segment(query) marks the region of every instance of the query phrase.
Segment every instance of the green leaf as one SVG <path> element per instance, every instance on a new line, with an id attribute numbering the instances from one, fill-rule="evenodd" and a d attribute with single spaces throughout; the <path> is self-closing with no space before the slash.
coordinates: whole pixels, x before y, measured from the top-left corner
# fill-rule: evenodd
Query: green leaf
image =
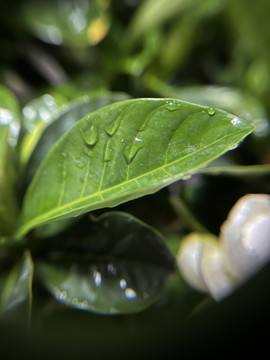
<path id="1" fill-rule="evenodd" d="M 30 30 L 40 39 L 48 43 L 56 45 L 64 45 L 73 48 L 85 48 L 91 45 L 95 45 L 101 41 L 106 35 L 110 27 L 110 18 L 108 10 L 109 2 L 102 2 L 94 0 L 88 0 L 80 2 L 76 2 L 68 0 L 64 2 L 59 2 L 56 7 L 55 1 L 37 1 L 36 0 L 26 2 L 22 4 L 23 14 L 23 19 Z"/>
<path id="2" fill-rule="evenodd" d="M 24 166 L 27 162 L 41 135 L 44 130 L 56 117 L 61 111 L 63 106 L 67 101 L 64 97 L 59 94 L 53 96 L 49 94 L 44 94 L 38 98 L 34 99 L 24 106 L 22 111 L 23 115 L 22 124 L 25 134 L 20 145 L 20 150 L 21 164 Z"/>
<path id="3" fill-rule="evenodd" d="M 173 17 L 177 14 L 189 8 L 199 2 L 196 0 L 172 0 L 169 2 L 165 0 L 144 0 L 136 12 L 131 22 L 129 31 L 128 36 L 132 39 L 136 39 L 155 27 L 159 26 L 169 19 Z"/>
<path id="4" fill-rule="evenodd" d="M 78 99 L 70 103 L 63 110 L 43 132 L 30 158 L 27 168 L 26 169 L 25 180 L 28 184 L 36 172 L 39 165 L 49 150 L 60 137 L 76 123 L 76 122 L 89 113 L 114 102 L 127 100 L 130 97 L 124 93 L 104 93 L 102 94 L 95 94 L 81 97 Z"/>
<path id="5" fill-rule="evenodd" d="M 186 101 L 197 103 L 198 105 L 213 106 L 219 108 L 237 115 L 244 119 L 260 125 L 267 117 L 266 111 L 259 99 L 249 94 L 233 88 L 212 85 L 204 86 L 171 86 L 154 77 L 147 77 L 146 79 L 147 86 L 153 91 L 160 96 L 168 96 L 180 98 Z"/>
<path id="6" fill-rule="evenodd" d="M 19 133 L 20 129 L 20 112 L 19 105 L 16 99 L 11 92 L 10 92 L 4 87 L 0 86 L 0 129 L 4 127 L 8 127 L 9 131 L 8 138 L 8 142 L 10 146 L 14 147 L 16 146 Z"/>
<path id="7" fill-rule="evenodd" d="M 243 177 L 247 177 L 255 176 L 253 177 L 265 176 L 270 174 L 270 165 L 268 164 L 254 165 L 238 165 L 240 166 L 234 165 L 216 165 L 216 166 L 213 164 L 199 171 L 200 173 L 210 175 L 226 175 Z"/>
<path id="8" fill-rule="evenodd" d="M 33 228 L 47 222 L 79 215 L 92 210 L 105 207 L 112 207 L 129 200 L 148 194 L 153 193 L 166 186 L 193 173 L 227 151 L 236 147 L 243 138 L 255 129 L 253 125 L 223 111 L 172 99 L 136 99 L 110 105 L 87 116 L 74 125 L 53 147 L 40 166 L 26 194 L 22 211 L 21 226 L 16 236 L 21 237 Z"/>
<path id="9" fill-rule="evenodd" d="M 0 234 L 7 235 L 11 234 L 14 230 L 17 224 L 18 218 L 18 205 L 16 199 L 15 192 L 14 188 L 16 175 L 11 152 L 11 149 L 8 143 L 9 137 L 10 132 L 8 126 L 0 126 Z"/>
<path id="10" fill-rule="evenodd" d="M 170 274 L 175 270 L 175 260 L 161 235 L 157 231 L 130 215 L 118 212 L 110 212 L 91 222 L 86 218 L 86 226 L 80 223 L 72 232 L 68 231 L 61 239 L 52 239 L 52 245 L 55 249 L 58 245 L 59 251 L 52 254 L 39 265 L 40 275 L 46 286 L 56 299 L 67 305 L 80 309 L 109 314 L 118 313 L 133 313 L 149 307 L 158 297 L 164 288 Z"/>
<path id="11" fill-rule="evenodd" d="M 32 302 L 32 292 L 33 270 L 34 265 L 29 251 L 26 251 L 24 254 L 22 259 L 16 265 L 10 273 L 5 285 L 3 292 L 1 296 L 1 302 L 0 311 L 1 315 L 9 318 L 13 317 L 16 321 L 22 317 L 25 321 L 29 322 L 31 314 Z"/>

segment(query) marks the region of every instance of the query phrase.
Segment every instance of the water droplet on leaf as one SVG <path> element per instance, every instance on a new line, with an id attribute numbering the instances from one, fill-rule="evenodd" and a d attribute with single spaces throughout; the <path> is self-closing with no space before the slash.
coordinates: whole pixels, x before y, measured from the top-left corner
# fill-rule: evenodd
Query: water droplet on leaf
<path id="1" fill-rule="evenodd" d="M 110 136 L 113 136 L 118 128 L 119 128 L 121 120 L 121 118 L 119 115 L 117 118 L 108 124 L 106 125 L 104 129 L 106 133 Z"/>
<path id="2" fill-rule="evenodd" d="M 184 180 L 189 180 L 192 176 L 192 174 L 186 174 L 181 178 Z"/>
<path id="3" fill-rule="evenodd" d="M 129 164 L 133 161 L 136 156 L 138 152 L 142 147 L 128 146 L 124 149 L 124 156 L 126 160 L 127 164 Z"/>
<path id="4" fill-rule="evenodd" d="M 127 283 L 125 279 L 123 277 L 120 281 L 120 288 L 124 290 L 125 288 L 126 290 L 127 284 Z"/>
<path id="5" fill-rule="evenodd" d="M 171 111 L 175 111 L 179 109 L 181 105 L 182 104 L 175 103 L 175 101 L 167 101 L 167 105 L 165 106 L 167 110 Z"/>
<path id="6" fill-rule="evenodd" d="M 93 275 L 95 284 L 98 288 L 101 284 L 102 282 L 102 277 L 100 272 L 95 270 Z"/>
<path id="7" fill-rule="evenodd" d="M 217 110 L 213 107 L 210 107 L 208 110 L 208 114 L 211 116 L 215 115 L 216 111 Z"/>
<path id="8" fill-rule="evenodd" d="M 88 127 L 84 132 L 83 134 L 83 138 L 87 145 L 92 146 L 94 146 L 96 143 L 98 139 L 98 130 L 94 123 L 92 122 L 91 121 Z"/>
<path id="9" fill-rule="evenodd" d="M 75 166 L 80 169 L 84 168 L 85 167 L 85 163 L 75 163 Z"/>
<path id="10" fill-rule="evenodd" d="M 126 288 L 125 290 L 125 294 L 127 298 L 128 299 L 132 300 L 136 298 L 136 296 L 137 296 L 135 291 L 134 290 L 130 288 Z"/>
<path id="11" fill-rule="evenodd" d="M 231 124 L 235 126 L 240 124 L 241 122 L 239 118 L 235 117 L 231 120 Z"/>

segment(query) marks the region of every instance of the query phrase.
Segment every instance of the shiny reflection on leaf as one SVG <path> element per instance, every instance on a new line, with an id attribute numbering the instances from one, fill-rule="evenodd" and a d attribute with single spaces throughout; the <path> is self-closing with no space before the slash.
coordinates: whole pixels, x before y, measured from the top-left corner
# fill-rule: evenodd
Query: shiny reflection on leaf
<path id="1" fill-rule="evenodd" d="M 75 235 L 68 236 L 65 240 L 66 252 L 54 252 L 39 264 L 41 278 L 47 288 L 57 300 L 69 306 L 79 309 L 108 314 L 131 313 L 140 311 L 150 306 L 160 295 L 170 275 L 174 270 L 174 259 L 163 239 L 157 232 L 135 218 L 127 214 L 116 212 L 104 214 L 101 218 L 88 223 L 88 233 L 86 237 L 74 230 L 77 235 L 75 240 Z"/>

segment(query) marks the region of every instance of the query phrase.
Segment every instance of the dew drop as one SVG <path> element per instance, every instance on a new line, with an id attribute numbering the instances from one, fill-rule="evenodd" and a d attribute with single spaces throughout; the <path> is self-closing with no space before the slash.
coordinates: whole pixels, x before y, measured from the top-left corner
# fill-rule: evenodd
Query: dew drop
<path id="1" fill-rule="evenodd" d="M 182 178 L 182 180 L 189 180 L 192 176 L 192 174 L 185 174 Z"/>
<path id="2" fill-rule="evenodd" d="M 210 107 L 208 110 L 208 114 L 211 116 L 215 115 L 216 111 L 217 110 L 213 107 Z"/>
<path id="3" fill-rule="evenodd" d="M 58 297 L 59 300 L 61 301 L 65 301 L 67 298 L 67 292 L 65 291 L 61 291 Z"/>
<path id="4" fill-rule="evenodd" d="M 69 156 L 66 152 L 64 152 L 61 154 L 63 158 L 67 159 Z"/>
<path id="5" fill-rule="evenodd" d="M 93 157 L 93 153 L 92 149 L 84 149 L 83 152 L 86 156 L 91 157 Z"/>
<path id="6" fill-rule="evenodd" d="M 117 274 L 116 273 L 116 269 L 115 266 L 111 263 L 109 263 L 107 267 L 108 268 L 108 272 L 112 274 L 113 275 Z"/>
<path id="7" fill-rule="evenodd" d="M 175 111 L 179 109 L 181 105 L 182 104 L 175 103 L 175 101 L 167 101 L 166 103 L 167 105 L 165 106 L 167 110 L 171 111 Z"/>
<path id="8" fill-rule="evenodd" d="M 73 298 L 71 302 L 73 306 L 74 304 L 76 307 L 79 303 L 79 302 L 77 298 Z"/>
<path id="9" fill-rule="evenodd" d="M 128 146 L 124 149 L 124 156 L 127 163 L 128 164 L 130 164 L 134 159 L 139 151 L 142 147 L 134 147 L 136 146 L 132 147 Z"/>
<path id="10" fill-rule="evenodd" d="M 93 275 L 95 284 L 98 288 L 101 284 L 102 282 L 102 277 L 100 272 L 95 270 Z"/>
<path id="11" fill-rule="evenodd" d="M 85 163 L 75 163 L 75 166 L 80 169 L 84 168 L 85 167 Z"/>
<path id="12" fill-rule="evenodd" d="M 136 298 L 136 296 L 137 296 L 135 291 L 134 290 L 130 288 L 126 288 L 125 290 L 125 294 L 127 298 L 128 299 L 132 300 Z"/>
<path id="13" fill-rule="evenodd" d="M 122 118 L 118 116 L 117 118 L 108 124 L 106 125 L 104 129 L 106 133 L 110 136 L 113 136 L 119 127 L 120 125 L 121 119 Z"/>
<path id="14" fill-rule="evenodd" d="M 124 290 L 126 289 L 127 285 L 127 283 L 125 279 L 123 277 L 120 281 L 120 288 Z"/>
<path id="15" fill-rule="evenodd" d="M 235 117 L 231 120 L 231 124 L 235 126 L 240 124 L 241 122 L 239 118 Z"/>
<path id="16" fill-rule="evenodd" d="M 98 130 L 96 126 L 95 126 L 92 121 L 89 125 L 89 127 L 85 130 L 83 134 L 83 138 L 87 145 L 92 146 L 94 146 L 96 143 L 98 139 Z"/>

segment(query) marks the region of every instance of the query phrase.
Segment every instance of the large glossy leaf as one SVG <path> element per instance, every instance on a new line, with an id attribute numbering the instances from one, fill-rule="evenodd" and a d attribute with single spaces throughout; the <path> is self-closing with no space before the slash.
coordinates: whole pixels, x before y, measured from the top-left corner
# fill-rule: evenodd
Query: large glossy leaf
<path id="1" fill-rule="evenodd" d="M 36 171 L 39 165 L 49 150 L 60 137 L 68 130 L 80 119 L 89 113 L 114 102 L 127 100 L 129 96 L 123 93 L 104 93 L 102 94 L 94 94 L 90 96 L 84 96 L 70 103 L 58 115 L 50 125 L 43 132 L 35 149 L 30 158 L 26 171 L 25 178 L 27 183 L 29 183 Z"/>
<path id="2" fill-rule="evenodd" d="M 103 313 L 129 313 L 136 312 L 148 307 L 157 299 L 164 287 L 170 274 L 175 270 L 175 260 L 165 243 L 161 235 L 156 231 L 130 215 L 118 212 L 110 212 L 91 222 L 87 218 L 83 224 L 78 224 L 73 231 L 69 231 L 59 239 L 52 239 L 52 247 L 60 249 L 39 265 L 40 274 L 46 286 L 58 300 L 70 306 L 80 309 Z"/>
<path id="3" fill-rule="evenodd" d="M 22 236 L 36 226 L 62 218 L 77 216 L 88 211 L 104 207 L 112 207 L 129 200 L 158 191 L 161 188 L 190 174 L 227 151 L 236 147 L 243 138 L 255 129 L 253 125 L 223 111 L 171 99 L 136 99 L 110 105 L 91 114 L 82 119 L 55 144 L 40 166 L 27 192 L 22 211 L 21 226 L 17 235 Z"/>
<path id="4" fill-rule="evenodd" d="M 0 299 L 1 300 L 0 305 L 0 315 L 11 318 L 12 316 L 16 320 L 20 319 L 28 322 L 30 318 L 31 314 L 32 302 L 32 291 L 33 269 L 33 264 L 31 256 L 29 252 L 30 251 L 26 251 L 21 259 L 12 270 L 8 277 Z"/>

